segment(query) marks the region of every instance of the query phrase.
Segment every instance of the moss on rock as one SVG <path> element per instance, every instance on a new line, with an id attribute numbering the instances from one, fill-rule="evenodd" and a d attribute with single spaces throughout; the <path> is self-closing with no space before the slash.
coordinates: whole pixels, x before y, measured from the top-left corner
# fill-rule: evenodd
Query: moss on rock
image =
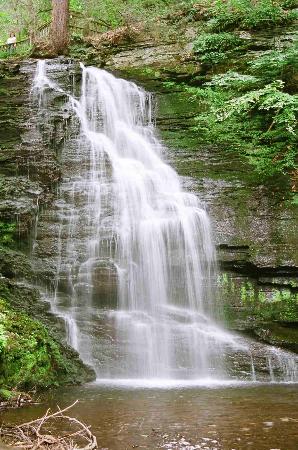
<path id="1" fill-rule="evenodd" d="M 262 340 L 271 344 L 281 346 L 297 352 L 298 351 L 297 340 L 298 334 L 297 330 L 298 318 L 298 294 L 296 288 L 292 288 L 291 285 L 293 280 L 288 277 L 273 278 L 265 280 L 261 278 L 253 278 L 230 272 L 220 274 L 219 280 L 221 300 L 224 307 L 224 315 L 227 326 L 234 330 L 245 332 L 255 335 Z M 272 284 L 274 280 L 277 284 Z"/>
<path id="2" fill-rule="evenodd" d="M 28 389 L 33 387 L 42 388 L 64 384 L 73 384 L 93 379 L 94 375 L 92 370 L 85 367 L 81 361 L 77 358 L 69 358 L 67 351 L 62 345 L 52 338 L 45 326 L 40 322 L 29 317 L 27 314 L 14 311 L 4 299 L 0 299 L 0 388 L 9 389 L 16 387 L 23 389 Z M 73 357 L 74 352 L 70 351 Z"/>
<path id="3" fill-rule="evenodd" d="M 18 277 L 30 279 L 32 275 L 32 271 L 30 263 L 27 257 L 23 253 L 4 247 L 0 245 L 0 274 L 5 277 L 10 278 Z M 1 226 L 0 229 L 1 232 Z"/>

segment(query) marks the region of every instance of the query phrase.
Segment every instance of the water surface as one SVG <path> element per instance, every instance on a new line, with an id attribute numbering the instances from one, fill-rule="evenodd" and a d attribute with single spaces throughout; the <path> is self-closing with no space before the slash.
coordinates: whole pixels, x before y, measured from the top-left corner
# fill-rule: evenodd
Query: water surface
<path id="1" fill-rule="evenodd" d="M 298 448 L 298 406 L 297 385 L 247 385 L 224 387 L 177 389 L 130 389 L 93 385 L 64 389 L 53 392 L 42 399 L 44 403 L 28 408 L 6 412 L 5 419 L 19 422 L 26 421 L 44 413 L 47 407 L 66 406 L 79 398 L 79 404 L 73 408 L 72 414 L 92 426 L 92 430 L 97 437 L 100 448 L 122 450 L 134 448 L 153 449 L 163 448 L 174 449 L 204 449 L 245 450 L 249 449 L 260 450 L 293 450 Z"/>

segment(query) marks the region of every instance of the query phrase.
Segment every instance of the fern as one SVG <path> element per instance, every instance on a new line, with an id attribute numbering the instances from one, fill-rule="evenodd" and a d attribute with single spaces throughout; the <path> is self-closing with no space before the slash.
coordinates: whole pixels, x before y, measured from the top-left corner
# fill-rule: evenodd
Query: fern
<path id="1" fill-rule="evenodd" d="M 229 71 L 228 72 L 221 74 L 213 76 L 211 81 L 204 83 L 204 86 L 210 86 L 219 87 L 225 89 L 234 89 L 238 91 L 248 90 L 260 84 L 260 79 L 252 75 L 241 74 L 237 72 Z"/>
<path id="2" fill-rule="evenodd" d="M 243 39 L 240 38 L 231 33 L 218 33 L 213 34 L 211 33 L 209 34 L 203 34 L 196 39 L 193 44 L 193 50 L 196 55 L 198 55 L 201 62 L 216 64 L 221 62 L 229 58 L 233 51 L 243 49 L 246 45 Z"/>
<path id="3" fill-rule="evenodd" d="M 268 112 L 271 114 L 272 118 L 270 129 L 274 126 L 278 126 L 285 129 L 288 132 L 294 135 L 297 126 L 298 104 L 298 96 L 289 94 L 281 91 L 284 85 L 284 84 L 281 80 L 277 80 L 261 89 L 251 91 L 240 97 L 234 98 L 226 103 L 224 107 L 216 111 L 217 120 L 223 121 L 236 114 L 238 115 L 245 114 L 255 109 L 259 112 Z"/>

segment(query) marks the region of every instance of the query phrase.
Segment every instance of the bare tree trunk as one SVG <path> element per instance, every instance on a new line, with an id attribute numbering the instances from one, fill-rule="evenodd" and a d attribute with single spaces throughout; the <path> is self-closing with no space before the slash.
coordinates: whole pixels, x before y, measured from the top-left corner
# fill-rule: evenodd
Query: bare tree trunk
<path id="1" fill-rule="evenodd" d="M 67 51 L 69 43 L 69 0 L 52 0 L 52 14 L 51 37 L 51 41 L 56 53 L 59 54 L 63 54 Z"/>

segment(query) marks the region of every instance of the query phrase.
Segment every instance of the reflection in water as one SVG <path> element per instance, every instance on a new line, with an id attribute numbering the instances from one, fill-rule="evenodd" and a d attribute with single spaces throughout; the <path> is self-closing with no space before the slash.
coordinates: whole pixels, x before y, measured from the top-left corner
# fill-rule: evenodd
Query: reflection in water
<path id="1" fill-rule="evenodd" d="M 134 448 L 153 449 L 164 448 L 180 450 L 206 449 L 221 450 L 274 450 L 296 450 L 298 446 L 297 424 L 298 420 L 298 404 L 297 387 L 292 385 L 267 385 L 208 389 L 158 390 L 147 389 L 143 390 L 131 389 L 126 390 L 101 388 L 95 384 L 86 387 L 65 389 L 52 394 L 51 398 L 47 397 L 44 404 L 17 411 L 6 412 L 5 420 L 11 419 L 20 422 L 44 413 L 49 403 L 52 408 L 67 405 L 79 397 L 79 405 L 74 408 L 72 413 L 92 426 L 92 430 L 97 436 L 100 447 L 112 450 L 122 450 Z"/>

